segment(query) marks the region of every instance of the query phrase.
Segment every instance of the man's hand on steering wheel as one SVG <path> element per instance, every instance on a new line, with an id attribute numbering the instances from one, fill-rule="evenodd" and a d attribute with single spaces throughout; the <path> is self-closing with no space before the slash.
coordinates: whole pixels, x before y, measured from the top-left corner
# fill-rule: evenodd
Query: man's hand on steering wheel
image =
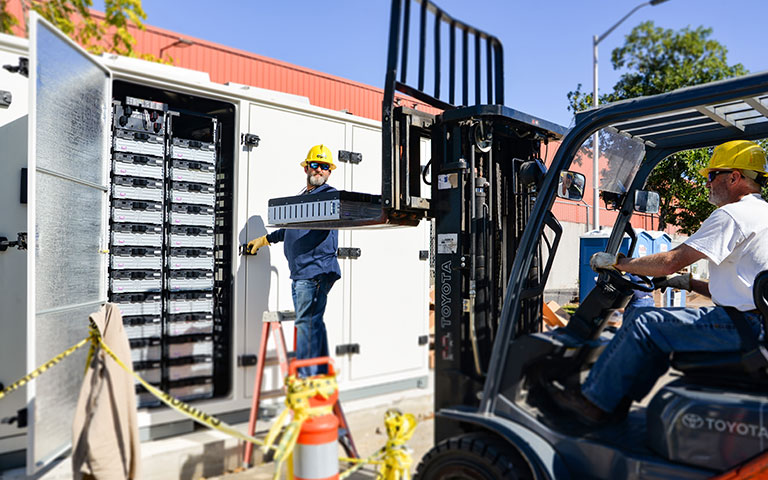
<path id="1" fill-rule="evenodd" d="M 616 269 L 616 265 L 619 258 L 623 257 L 624 255 L 620 253 L 618 254 L 613 254 L 606 252 L 596 252 L 590 259 L 590 265 L 591 269 L 599 274 L 601 270 L 612 269 Z"/>

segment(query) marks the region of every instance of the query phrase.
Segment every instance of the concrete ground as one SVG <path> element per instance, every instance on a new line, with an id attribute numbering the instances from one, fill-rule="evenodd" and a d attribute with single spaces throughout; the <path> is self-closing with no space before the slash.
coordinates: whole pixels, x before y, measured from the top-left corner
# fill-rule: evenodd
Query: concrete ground
<path id="1" fill-rule="evenodd" d="M 352 432 L 352 437 L 361 456 L 368 456 L 384 445 L 387 439 L 384 423 L 385 412 L 390 408 L 396 408 L 405 413 L 413 413 L 419 421 L 413 436 L 406 444 L 413 450 L 412 455 L 413 463 L 411 469 L 412 474 L 420 459 L 433 446 L 433 431 L 434 419 L 432 394 L 427 394 L 422 396 L 400 399 L 383 404 L 346 413 L 347 420 Z M 221 480 L 268 480 L 273 478 L 275 466 L 273 462 L 246 469 L 239 468 L 222 475 L 206 478 Z M 371 479 L 376 477 L 376 467 L 368 466 L 347 478 L 353 479 Z M 346 456 L 340 447 L 339 456 Z M 344 470 L 347 466 L 341 464 L 340 471 Z"/>

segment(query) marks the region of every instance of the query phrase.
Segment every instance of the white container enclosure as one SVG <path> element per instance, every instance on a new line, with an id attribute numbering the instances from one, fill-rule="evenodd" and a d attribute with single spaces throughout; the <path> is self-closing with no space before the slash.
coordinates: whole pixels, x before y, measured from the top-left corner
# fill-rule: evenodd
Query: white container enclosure
<path id="1" fill-rule="evenodd" d="M 160 388 L 230 422 L 248 421 L 263 312 L 293 309 L 290 274 L 280 243 L 263 249 L 255 256 L 240 256 L 240 245 L 273 230 L 267 224 L 268 199 L 294 195 L 307 184 L 300 164 L 312 145 L 324 144 L 332 150 L 337 165 L 328 182 L 339 190 L 378 193 L 381 185 L 381 134 L 378 122 L 310 105 L 306 98 L 246 86 L 214 84 L 205 73 L 123 57 L 90 55 L 32 13 L 30 41 L 0 34 L 0 64 L 18 65 L 20 57 L 29 58 L 29 76 L 0 69 L 0 91 L 11 93 L 11 103 L 0 107 L 0 141 L 4 153 L 0 168 L 0 236 L 15 242 L 19 233 L 26 233 L 27 251 L 12 247 L 0 253 L 0 383 L 6 386 L 88 335 L 88 316 L 108 300 L 119 304 L 131 344 L 135 369 Z M 342 277 L 330 292 L 325 316 L 331 353 L 335 360 L 342 401 L 426 386 L 429 270 L 429 226 L 423 221 L 418 227 L 338 232 Z M 0 403 L 0 418 L 17 419 L 0 425 L 0 471 L 25 464 L 30 476 L 37 473 L 69 448 L 72 416 L 84 369 L 87 346 Z M 140 432 L 144 440 L 191 431 L 193 422 L 165 407 L 138 386 Z M 265 371 L 264 390 L 278 390 L 283 383 L 276 365 Z M 294 326 L 286 324 L 285 333 L 291 346 Z M 340 161 L 339 151 L 360 154 L 343 156 L 360 162 Z"/>

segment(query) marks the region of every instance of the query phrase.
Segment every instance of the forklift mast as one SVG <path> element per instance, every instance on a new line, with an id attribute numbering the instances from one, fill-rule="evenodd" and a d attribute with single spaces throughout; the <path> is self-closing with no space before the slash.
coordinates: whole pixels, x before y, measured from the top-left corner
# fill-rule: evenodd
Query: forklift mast
<path id="1" fill-rule="evenodd" d="M 421 220 L 431 219 L 435 299 L 435 410 L 459 405 L 480 408 L 482 392 L 500 381 L 491 361 L 493 351 L 501 349 L 496 339 L 512 328 L 509 340 L 541 330 L 543 291 L 563 229 L 552 214 L 543 220 L 549 231 L 540 237 L 523 279 L 508 285 L 518 249 L 524 247 L 522 237 L 546 174 L 542 151 L 565 134 L 566 128 L 502 105 L 504 100 L 503 51 L 500 40 L 449 16 L 429 0 L 393 0 L 385 87 L 382 109 L 382 195 L 344 191 L 270 199 L 269 224 L 281 228 L 343 229 L 417 225 Z M 504 325 L 504 301 L 512 290 L 520 291 L 520 314 L 514 325 Z M 458 433 L 457 425 L 437 416 L 435 430 L 436 442 Z M 431 145 L 430 159 L 422 158 L 421 149 L 427 139 Z M 417 45 L 417 56 L 410 56 L 412 43 Z M 416 83 L 410 81 L 409 72 L 416 72 Z M 408 108 L 420 102 L 427 107 Z M 322 216 L 306 213 L 324 211 Z"/>
<path id="2" fill-rule="evenodd" d="M 456 405 L 478 407 L 485 381 L 512 264 L 546 169 L 541 154 L 550 141 L 560 139 L 567 129 L 504 106 L 503 49 L 499 39 L 455 19 L 428 0 L 393 0 L 385 89 L 382 112 L 382 206 L 387 218 L 434 218 L 433 234 L 435 310 L 435 410 Z M 514 337 L 540 331 L 543 291 L 554 256 L 546 254 L 556 249 L 562 230 L 553 216 L 546 223 L 554 235 L 541 237 L 546 243 L 537 247 L 523 286 L 521 319 L 515 325 Z M 437 418 L 435 429 L 436 442 L 458 433 L 456 426 Z M 416 99 L 442 113 L 432 114 L 400 105 Z M 419 151 L 423 137 L 431 141 L 431 158 L 424 164 Z M 430 198 L 423 197 L 419 188 L 422 180 L 430 185 Z M 416 83 L 409 83 L 408 67 L 417 71 Z M 416 60 L 409 57 L 411 43 L 418 45 Z"/>

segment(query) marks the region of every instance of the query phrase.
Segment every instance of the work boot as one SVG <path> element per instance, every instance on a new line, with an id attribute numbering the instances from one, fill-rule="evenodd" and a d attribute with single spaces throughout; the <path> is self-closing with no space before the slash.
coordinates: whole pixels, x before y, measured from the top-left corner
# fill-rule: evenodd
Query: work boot
<path id="1" fill-rule="evenodd" d="M 610 414 L 604 411 L 595 405 L 590 401 L 577 389 L 565 389 L 552 392 L 552 398 L 556 405 L 562 409 L 576 415 L 576 419 L 582 423 L 589 426 L 598 426 L 603 425 L 610 420 Z"/>

